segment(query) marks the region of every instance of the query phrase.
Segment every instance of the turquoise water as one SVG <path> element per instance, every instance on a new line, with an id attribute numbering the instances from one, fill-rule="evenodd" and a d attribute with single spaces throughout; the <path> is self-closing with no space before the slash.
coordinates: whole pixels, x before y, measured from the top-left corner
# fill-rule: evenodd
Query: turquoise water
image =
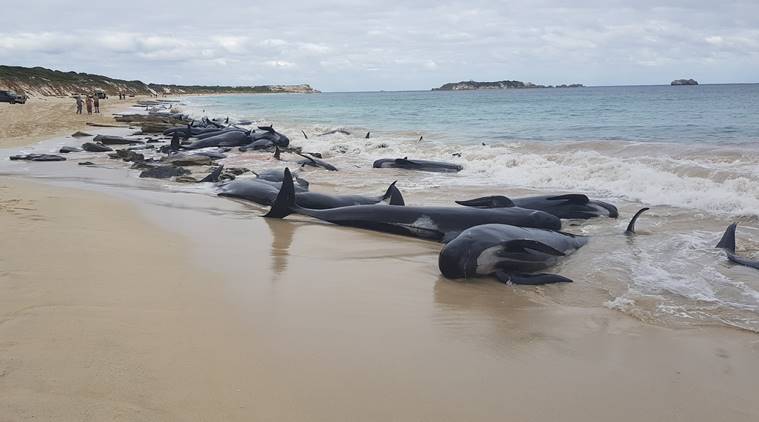
<path id="1" fill-rule="evenodd" d="M 377 158 L 404 157 L 453 161 L 465 167 L 456 177 L 431 175 L 419 181 L 419 188 L 431 183 L 461 187 L 492 185 L 540 190 L 581 192 L 612 199 L 625 199 L 649 205 L 665 205 L 729 216 L 759 216 L 759 84 L 731 85 L 600 87 L 565 89 L 344 93 L 217 96 L 185 98 L 185 107 L 192 115 L 228 116 L 270 123 L 290 137 L 295 144 L 323 154 L 337 165 L 355 168 L 371 167 L 371 162 Z M 346 129 L 350 134 L 315 135 L 338 128 Z M 371 139 L 364 139 L 365 132 L 371 132 Z M 300 132 L 310 135 L 307 141 Z"/>
<path id="2" fill-rule="evenodd" d="M 282 122 L 296 122 L 312 126 L 359 128 L 379 132 L 417 132 L 432 138 L 461 143 L 484 142 L 499 140 L 577 141 L 600 140 L 619 140 L 639 142 L 716 143 L 759 143 L 759 84 L 730 85 L 597 87 L 573 89 L 548 89 L 446 92 L 438 91 L 345 93 L 329 93 L 305 95 L 273 95 L 208 97 L 192 101 L 211 114 L 228 114 Z"/>

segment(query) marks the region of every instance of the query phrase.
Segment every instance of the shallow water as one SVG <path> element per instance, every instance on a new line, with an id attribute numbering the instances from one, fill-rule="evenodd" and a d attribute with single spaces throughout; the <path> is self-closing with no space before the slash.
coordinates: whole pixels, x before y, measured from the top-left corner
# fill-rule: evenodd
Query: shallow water
<path id="1" fill-rule="evenodd" d="M 618 204 L 621 218 L 566 223 L 566 231 L 594 236 L 590 243 L 552 270 L 575 280 L 574 285 L 503 290 L 577 307 L 608 307 L 652 323 L 677 326 L 718 324 L 759 331 L 759 271 L 728 263 L 723 253 L 713 248 L 729 222 L 738 221 L 738 253 L 756 256 L 759 246 L 759 123 L 749 117 L 757 112 L 758 85 L 727 86 L 599 88 L 566 90 L 448 93 L 381 93 L 199 97 L 185 99 L 183 108 L 194 115 L 228 116 L 272 123 L 306 151 L 320 152 L 341 171 L 300 170 L 316 191 L 380 195 L 396 179 L 409 204 L 450 204 L 452 200 L 492 194 L 518 195 L 579 192 Z M 94 154 L 78 153 L 64 163 L 1 163 L 0 171 L 119 189 L 124 187 L 179 192 L 207 197 L 215 194 L 211 186 L 134 179 L 137 172 Z M 372 250 L 370 241 L 345 260 L 406 259 L 418 261 L 427 277 L 439 279 L 435 255 L 440 245 L 423 243 L 422 251 L 408 251 L 403 245 L 419 245 L 418 241 L 397 237 L 400 255 L 387 250 Z M 459 174 L 416 173 L 390 169 L 371 169 L 371 162 L 380 157 L 403 157 L 448 160 L 465 166 Z M 269 153 L 230 154 L 223 164 L 258 169 L 297 165 L 298 156 L 284 155 L 285 163 L 273 160 Z M 281 237 L 262 242 L 272 255 L 272 268 L 285 268 L 292 241 Z M 622 235 L 628 219 L 641 206 L 653 207 L 638 223 L 639 234 L 633 238 Z M 298 230 L 310 230 L 337 229 L 298 216 L 288 218 Z M 304 259 L 318 260 L 325 245 L 295 246 Z M 26 150 L 53 152 L 62 144 L 77 144 L 73 139 L 50 141 Z M 78 160 L 93 160 L 110 170 L 106 172 L 73 165 Z M 250 214 L 236 210 L 235 218 L 247 219 L 262 208 L 246 204 Z M 198 213 L 223 216 L 228 212 L 199 206 Z M 351 134 L 315 135 L 334 128 L 346 128 Z M 465 282 L 461 292 L 477 287 Z M 307 141 L 299 131 L 304 130 L 310 135 Z"/>

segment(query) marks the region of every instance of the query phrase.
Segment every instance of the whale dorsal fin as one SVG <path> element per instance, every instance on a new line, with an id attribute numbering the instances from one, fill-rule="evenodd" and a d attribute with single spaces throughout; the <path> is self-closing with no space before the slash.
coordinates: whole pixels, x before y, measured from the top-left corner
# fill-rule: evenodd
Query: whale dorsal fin
<path id="1" fill-rule="evenodd" d="M 388 204 L 398 206 L 405 206 L 405 202 L 401 192 L 397 189 L 396 185 L 397 181 L 394 181 L 388 188 L 385 194 L 383 195 L 382 200 L 388 200 L 389 198 Z"/>
<path id="2" fill-rule="evenodd" d="M 206 182 L 216 183 L 218 182 L 224 167 L 225 166 L 221 165 L 215 168 L 212 172 L 201 180 L 200 181 L 201 183 Z"/>
<path id="3" fill-rule="evenodd" d="M 721 248 L 733 253 L 735 252 L 735 247 L 736 243 L 735 238 L 737 223 L 731 223 L 726 230 L 718 244 L 714 248 Z"/>
<path id="4" fill-rule="evenodd" d="M 590 200 L 586 195 L 582 194 L 567 194 L 563 195 L 555 196 L 547 198 L 547 200 L 552 201 L 564 200 L 570 203 L 578 204 L 582 205 L 583 204 L 587 204 Z"/>

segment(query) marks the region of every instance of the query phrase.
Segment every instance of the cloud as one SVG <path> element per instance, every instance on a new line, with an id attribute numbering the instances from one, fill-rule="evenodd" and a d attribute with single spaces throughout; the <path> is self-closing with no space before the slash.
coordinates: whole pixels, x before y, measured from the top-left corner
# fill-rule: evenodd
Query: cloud
<path id="1" fill-rule="evenodd" d="M 0 61 L 7 64 L 52 66 L 65 70 L 88 71 L 147 81 L 228 84 L 257 83 L 308 83 L 325 90 L 370 89 L 424 89 L 457 79 L 518 79 L 544 83 L 578 82 L 587 84 L 664 83 L 678 76 L 691 76 L 705 82 L 739 82 L 759 73 L 759 2 L 725 0 L 718 5 L 702 0 L 579 0 L 569 3 L 559 0 L 453 0 L 385 1 L 381 3 L 364 0 L 292 1 L 263 2 L 252 5 L 243 0 L 229 0 L 211 9 L 201 0 L 163 1 L 136 0 L 99 6 L 50 0 L 4 0 L 4 10 L 25 10 L 4 23 L 0 37 Z M 62 16 L 76 16 L 81 24 L 74 26 Z M 107 27 L 97 23 L 113 16 Z"/>
<path id="2" fill-rule="evenodd" d="M 296 65 L 297 64 L 282 60 L 270 60 L 264 62 L 266 65 L 274 68 L 285 69 L 290 69 L 296 67 Z"/>

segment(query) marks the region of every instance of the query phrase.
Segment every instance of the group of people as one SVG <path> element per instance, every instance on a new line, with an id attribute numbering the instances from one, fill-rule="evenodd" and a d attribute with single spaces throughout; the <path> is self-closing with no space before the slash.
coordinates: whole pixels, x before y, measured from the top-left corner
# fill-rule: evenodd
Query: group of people
<path id="1" fill-rule="evenodd" d="M 122 100 L 127 98 L 127 94 L 121 91 L 119 93 L 119 99 Z"/>
<path id="2" fill-rule="evenodd" d="M 76 101 L 76 114 L 83 114 L 83 106 L 86 106 L 87 113 L 90 115 L 94 113 L 99 114 L 100 113 L 99 106 L 99 97 L 96 95 L 88 95 L 85 101 L 84 99 L 83 101 L 82 96 L 78 95 L 75 97 Z"/>

